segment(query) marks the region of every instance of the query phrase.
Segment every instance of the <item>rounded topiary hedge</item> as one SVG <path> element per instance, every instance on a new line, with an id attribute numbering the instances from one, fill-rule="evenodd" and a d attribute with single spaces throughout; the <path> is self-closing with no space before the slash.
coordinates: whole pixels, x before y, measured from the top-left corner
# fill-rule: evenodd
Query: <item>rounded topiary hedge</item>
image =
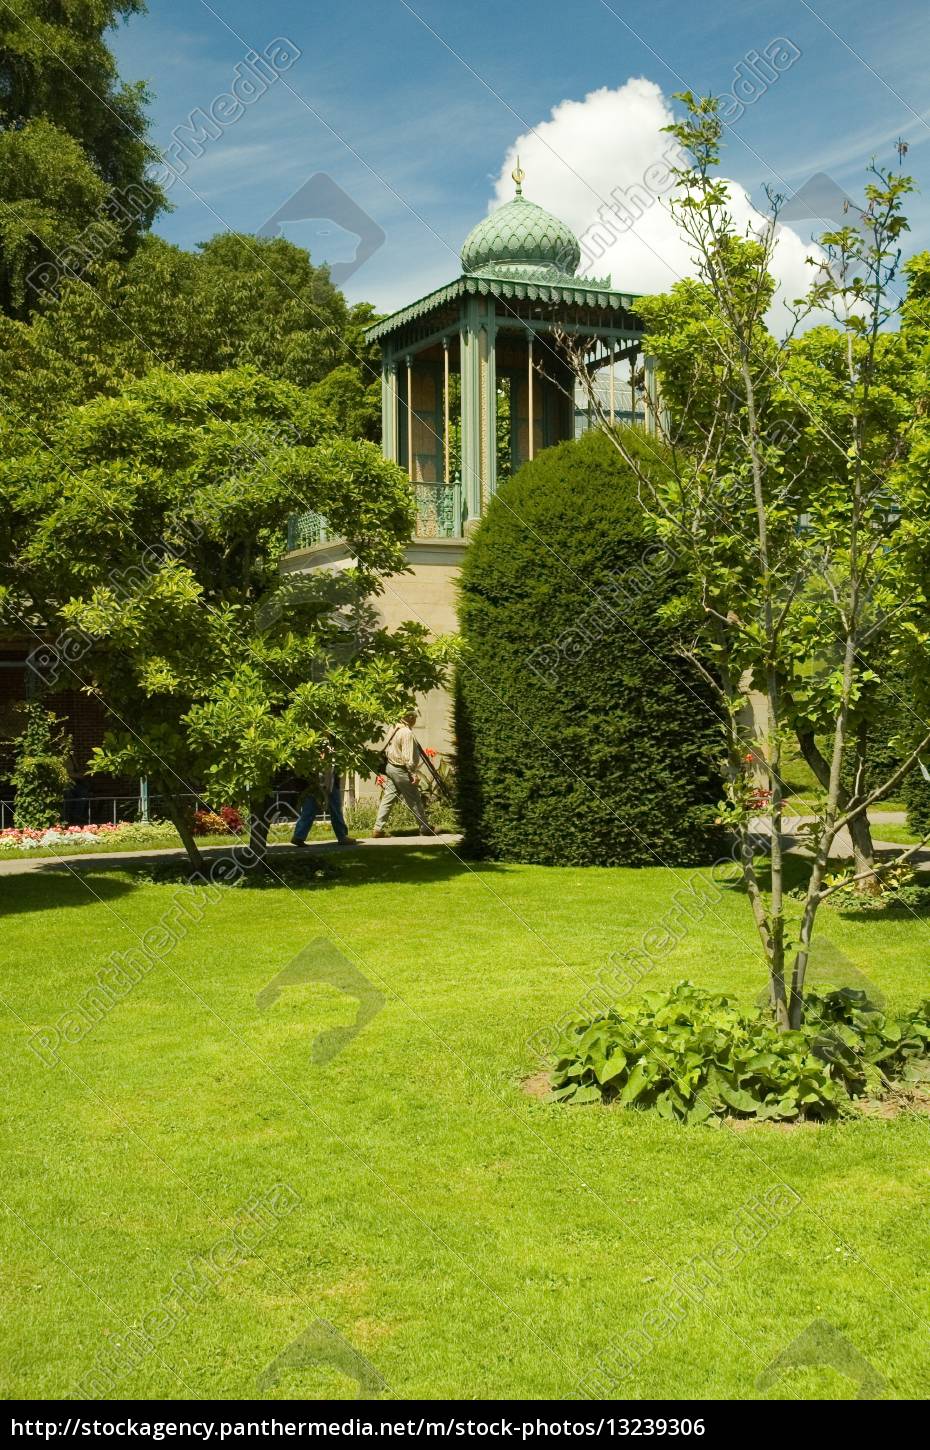
<path id="1" fill-rule="evenodd" d="M 500 488 L 466 553 L 459 590 L 463 651 L 456 678 L 459 806 L 468 850 L 482 857 L 545 864 L 680 864 L 712 859 L 723 843 L 713 823 L 722 788 L 719 771 L 723 745 L 717 708 L 697 669 L 678 653 L 675 628 L 660 618 L 660 607 L 682 590 L 676 561 L 649 535 L 633 477 L 609 439 L 594 431 L 546 451 Z M 628 429 L 629 444 L 655 460 L 656 441 Z"/>

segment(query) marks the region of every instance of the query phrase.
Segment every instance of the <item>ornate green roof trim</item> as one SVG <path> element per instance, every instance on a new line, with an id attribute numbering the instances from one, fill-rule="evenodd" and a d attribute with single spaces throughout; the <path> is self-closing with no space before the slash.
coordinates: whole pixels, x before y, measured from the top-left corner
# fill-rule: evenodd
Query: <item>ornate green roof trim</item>
<path id="1" fill-rule="evenodd" d="M 409 323 L 418 320 L 432 311 L 467 294 L 490 295 L 499 298 L 518 301 L 529 300 L 601 308 L 605 310 L 635 310 L 635 303 L 641 294 L 629 294 L 605 288 L 597 281 L 588 282 L 585 278 L 564 278 L 557 283 L 513 277 L 499 277 L 481 274 L 462 276 L 454 282 L 423 297 L 365 329 L 369 341 L 379 340 Z"/>
<path id="2" fill-rule="evenodd" d="M 608 292 L 613 292 L 611 277 L 595 278 L 590 277 L 578 278 L 573 274 L 564 273 L 554 266 L 535 264 L 524 266 L 512 263 L 468 271 L 468 275 L 497 281 L 514 280 L 546 284 L 571 288 L 580 285 L 587 289 Z"/>

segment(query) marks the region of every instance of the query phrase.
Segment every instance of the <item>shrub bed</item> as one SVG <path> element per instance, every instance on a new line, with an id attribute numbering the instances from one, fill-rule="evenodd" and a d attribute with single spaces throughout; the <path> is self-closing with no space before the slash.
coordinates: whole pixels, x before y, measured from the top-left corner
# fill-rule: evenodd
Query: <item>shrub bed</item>
<path id="1" fill-rule="evenodd" d="M 779 1033 L 765 1014 L 743 1012 L 728 999 L 683 981 L 668 993 L 651 992 L 627 1015 L 615 1009 L 570 1023 L 558 1045 L 551 1077 L 551 1100 L 563 1103 L 617 1102 L 620 1106 L 652 1108 L 663 1118 L 697 1124 L 730 1116 L 761 1120 L 830 1119 L 851 1111 L 853 1098 L 883 1096 L 895 1080 L 912 1084 L 930 1081 L 930 1000 L 903 1017 L 891 1017 L 872 1006 L 863 991 L 847 988 L 807 996 L 805 1025 L 798 1031 Z"/>

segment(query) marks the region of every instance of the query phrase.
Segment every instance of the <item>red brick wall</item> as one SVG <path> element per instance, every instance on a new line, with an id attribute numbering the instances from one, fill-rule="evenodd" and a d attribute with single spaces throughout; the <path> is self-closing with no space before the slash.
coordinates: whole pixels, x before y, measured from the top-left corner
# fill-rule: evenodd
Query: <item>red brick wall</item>
<path id="1" fill-rule="evenodd" d="M 78 690 L 65 690 L 48 696 L 47 706 L 65 721 L 64 728 L 72 739 L 75 770 L 79 776 L 85 774 L 88 761 L 95 747 L 102 743 L 106 727 L 106 713 L 98 701 Z M 17 728 L 14 706 L 27 698 L 26 683 L 25 651 L 8 650 L 0 652 L 0 706 L 0 738 L 6 740 Z M 127 794 L 137 790 L 137 781 L 96 774 L 90 778 L 89 787 L 92 795 Z M 0 746 L 0 774 L 12 764 L 9 747 Z M 8 797 L 10 787 L 0 781 L 0 790 Z M 7 662 L 16 664 L 17 668 L 7 668 Z"/>

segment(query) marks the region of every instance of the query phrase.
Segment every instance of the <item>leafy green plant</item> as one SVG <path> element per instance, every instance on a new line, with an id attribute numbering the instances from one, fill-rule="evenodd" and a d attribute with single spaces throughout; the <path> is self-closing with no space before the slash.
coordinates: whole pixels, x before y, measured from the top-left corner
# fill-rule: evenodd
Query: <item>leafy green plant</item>
<path id="1" fill-rule="evenodd" d="M 862 990 L 847 987 L 821 994 L 810 993 L 807 999 L 805 1020 L 818 1035 L 814 1040 L 815 1050 L 844 1074 L 852 1092 L 857 1095 L 867 1086 L 884 1086 L 897 1079 L 912 1083 L 930 1080 L 930 999 L 903 1016 L 890 1017 L 875 1007 Z"/>
<path id="2" fill-rule="evenodd" d="M 650 992 L 629 1015 L 614 1009 L 570 1023 L 557 1047 L 551 1079 L 553 1101 L 576 1104 L 606 1102 L 654 1109 L 664 1118 L 696 1125 L 728 1115 L 759 1120 L 832 1119 L 850 1110 L 851 1097 L 881 1093 L 895 1076 L 910 1082 L 923 1080 L 930 1065 L 930 1002 L 903 1018 L 893 1019 L 871 1007 L 865 993 L 846 988 L 808 999 L 807 1019 L 798 1030 L 780 1031 L 766 1014 L 743 1012 L 726 997 L 682 982 L 668 992 Z"/>
<path id="3" fill-rule="evenodd" d="M 32 701 L 21 706 L 26 724 L 15 745 L 15 762 L 10 778 L 15 790 L 15 818 L 17 827 L 41 830 L 52 826 L 60 820 L 63 795 L 70 778 L 68 765 L 71 749 L 71 739 L 61 732 L 62 721 L 38 702 Z"/>
<path id="4" fill-rule="evenodd" d="M 842 912 L 871 913 L 903 912 L 925 914 L 930 908 L 930 887 L 921 883 L 911 866 L 897 866 L 893 862 L 888 865 L 879 864 L 875 869 L 874 881 L 876 889 L 869 895 L 862 895 L 851 882 L 846 885 L 843 875 L 837 874 L 825 878 L 827 885 L 833 888 L 826 900 L 828 907 Z M 792 891 L 791 895 L 800 896 L 800 892 Z"/>

